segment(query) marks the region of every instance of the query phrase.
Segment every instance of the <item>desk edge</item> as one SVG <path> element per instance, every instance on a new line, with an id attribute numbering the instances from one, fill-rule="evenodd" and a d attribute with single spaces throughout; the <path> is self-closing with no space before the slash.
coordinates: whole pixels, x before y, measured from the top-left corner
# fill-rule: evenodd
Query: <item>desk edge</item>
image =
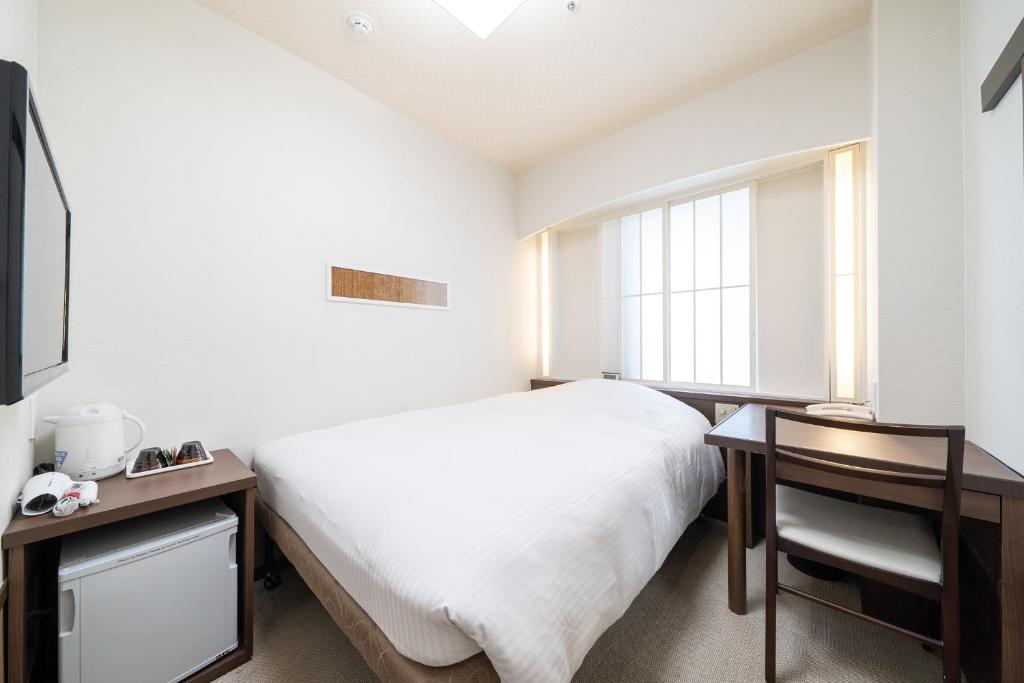
<path id="1" fill-rule="evenodd" d="M 976 444 L 968 442 L 1004 466 L 1011 472 L 1017 476 L 1017 480 L 988 477 L 988 476 L 964 473 L 963 488 L 968 490 L 1002 496 L 1018 498 L 1024 498 L 1024 477 L 1020 477 L 1015 471 L 993 455 Z M 715 427 L 705 434 L 704 442 L 709 445 L 762 454 L 765 448 L 762 442 L 713 434 Z"/>
<path id="2" fill-rule="evenodd" d="M 87 516 L 77 517 L 73 515 L 63 519 L 62 524 L 36 528 L 31 528 L 15 532 L 5 531 L 0 546 L 3 550 L 51 539 L 113 523 L 145 514 L 156 512 L 256 487 L 256 475 L 250 472 L 250 475 L 213 485 L 191 489 L 157 499 L 142 500 L 113 510 L 98 509 L 96 513 Z"/>

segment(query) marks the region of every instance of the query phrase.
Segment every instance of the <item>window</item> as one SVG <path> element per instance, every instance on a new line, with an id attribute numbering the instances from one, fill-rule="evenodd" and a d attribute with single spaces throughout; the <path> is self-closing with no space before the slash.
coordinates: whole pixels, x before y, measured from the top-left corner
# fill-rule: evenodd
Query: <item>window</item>
<path id="1" fill-rule="evenodd" d="M 748 387 L 752 385 L 752 337 L 751 218 L 750 187 L 666 205 L 604 223 L 601 229 L 605 370 L 620 372 L 625 379 L 684 384 Z"/>
<path id="2" fill-rule="evenodd" d="M 853 145 L 830 151 L 829 156 L 829 219 L 831 243 L 831 350 L 831 393 L 833 400 L 861 400 L 861 362 L 862 335 L 861 256 L 862 250 L 860 164 L 860 145 Z"/>
<path id="3" fill-rule="evenodd" d="M 590 216 L 565 224 L 538 240 L 540 354 L 543 373 L 568 378 L 597 377 L 603 372 L 620 373 L 623 379 L 729 393 L 749 391 L 812 401 L 864 401 L 867 386 L 865 284 L 872 254 L 865 249 L 863 147 L 856 143 L 826 152 L 803 153 L 796 159 L 718 190 L 668 197 L 594 221 Z"/>

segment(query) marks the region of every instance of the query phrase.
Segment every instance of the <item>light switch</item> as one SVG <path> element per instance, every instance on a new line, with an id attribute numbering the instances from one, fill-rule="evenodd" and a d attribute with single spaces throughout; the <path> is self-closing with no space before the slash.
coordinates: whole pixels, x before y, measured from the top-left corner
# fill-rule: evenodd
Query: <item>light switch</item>
<path id="1" fill-rule="evenodd" d="M 28 441 L 34 441 L 36 437 L 37 421 L 37 407 L 36 398 L 34 395 L 30 395 L 27 399 L 28 409 L 28 418 L 29 422 L 27 432 L 28 430 Z"/>

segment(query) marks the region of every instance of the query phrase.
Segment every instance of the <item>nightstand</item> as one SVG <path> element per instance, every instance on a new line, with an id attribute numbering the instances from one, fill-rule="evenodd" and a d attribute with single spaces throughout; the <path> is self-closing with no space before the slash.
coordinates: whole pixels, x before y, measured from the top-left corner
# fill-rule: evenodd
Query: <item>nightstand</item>
<path id="1" fill-rule="evenodd" d="M 99 502 L 61 519 L 50 514 L 28 517 L 17 513 L 2 537 L 2 549 L 8 552 L 7 579 L 8 583 L 7 628 L 7 683 L 26 683 L 39 677 L 32 677 L 28 628 L 29 592 L 37 589 L 42 596 L 56 589 L 56 574 L 50 575 L 46 559 L 53 551 L 61 537 L 77 532 L 212 498 L 221 498 L 238 516 L 239 609 L 237 649 L 186 679 L 187 683 L 206 683 L 250 660 L 253 647 L 254 553 L 254 510 L 256 475 L 229 450 L 213 451 L 214 463 L 137 479 L 128 479 L 122 474 L 99 481 Z M 35 580 L 40 580 L 41 586 L 32 588 Z"/>

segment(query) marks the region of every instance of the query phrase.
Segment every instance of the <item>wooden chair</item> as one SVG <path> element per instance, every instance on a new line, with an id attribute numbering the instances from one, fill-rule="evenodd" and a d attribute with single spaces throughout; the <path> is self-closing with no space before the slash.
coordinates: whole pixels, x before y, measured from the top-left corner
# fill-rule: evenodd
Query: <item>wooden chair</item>
<path id="1" fill-rule="evenodd" d="M 960 653 L 958 552 L 964 444 L 964 427 L 930 427 L 845 421 L 768 408 L 766 412 L 766 592 L 765 681 L 776 681 L 776 605 L 778 592 L 788 593 L 890 629 L 943 650 L 944 680 L 960 682 Z M 778 583 L 778 556 L 781 552 L 834 567 L 940 602 L 942 641 L 938 640 Z M 935 468 L 907 465 L 833 452 L 776 446 L 777 421 L 792 421 L 834 429 L 890 435 L 947 439 L 947 455 L 944 467 L 937 463 Z M 940 537 L 938 543 L 928 516 L 876 507 L 836 499 L 787 486 L 777 480 L 797 468 L 827 477 L 837 475 L 918 488 L 942 510 Z"/>

